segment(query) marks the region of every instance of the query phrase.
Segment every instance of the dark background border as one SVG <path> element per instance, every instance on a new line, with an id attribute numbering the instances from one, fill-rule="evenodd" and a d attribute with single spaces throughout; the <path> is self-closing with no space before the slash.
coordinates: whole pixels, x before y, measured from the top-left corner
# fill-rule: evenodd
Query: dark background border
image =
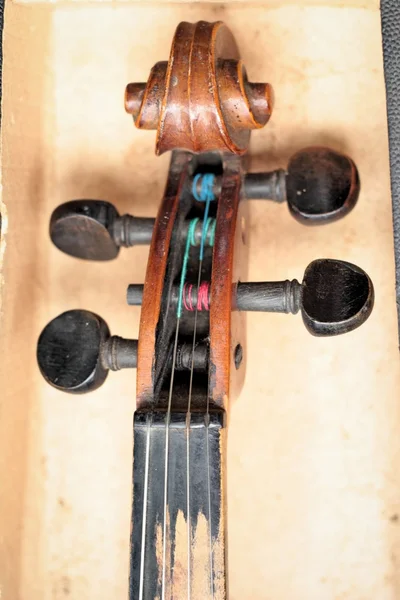
<path id="1" fill-rule="evenodd" d="M 381 11 L 383 42 L 384 64 L 387 98 L 388 129 L 389 133 L 391 180 L 392 201 L 396 271 L 396 294 L 398 321 L 400 327 L 400 0 L 381 0 Z"/>

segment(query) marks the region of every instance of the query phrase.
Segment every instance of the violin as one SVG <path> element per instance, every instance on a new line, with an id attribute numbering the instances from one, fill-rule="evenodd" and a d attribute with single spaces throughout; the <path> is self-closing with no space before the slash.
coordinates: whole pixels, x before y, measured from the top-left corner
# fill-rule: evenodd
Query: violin
<path id="1" fill-rule="evenodd" d="M 133 494 L 130 551 L 130 600 L 224 600 L 228 597 L 226 491 L 226 450 L 229 407 L 243 386 L 245 367 L 245 311 L 301 313 L 305 327 L 314 337 L 347 333 L 364 323 L 372 311 L 374 296 L 372 281 L 362 269 L 348 262 L 324 258 L 311 262 L 300 281 L 248 282 L 246 276 L 248 238 L 246 228 L 249 200 L 267 200 L 287 205 L 292 216 L 306 225 L 328 224 L 346 215 L 357 202 L 360 186 L 356 165 L 350 158 L 326 147 L 308 147 L 294 154 L 285 168 L 267 172 L 247 173 L 246 158 L 251 131 L 264 127 L 273 113 L 273 92 L 270 84 L 249 82 L 234 37 L 222 22 L 179 23 L 168 60 L 155 64 L 146 83 L 130 83 L 125 90 L 125 107 L 138 128 L 156 130 L 156 154 L 172 152 L 165 190 L 156 219 L 121 215 L 109 201 L 80 199 L 57 206 L 50 220 L 50 238 L 57 248 L 75 258 L 104 261 L 116 258 L 121 248 L 144 244 L 150 246 L 145 282 L 127 286 L 127 304 L 142 307 L 138 341 L 112 335 L 102 317 L 85 310 L 70 310 L 51 320 L 42 331 L 37 346 L 38 366 L 47 382 L 58 389 L 75 395 L 95 390 L 104 382 L 110 370 L 137 368 L 136 410 L 133 419 Z"/>

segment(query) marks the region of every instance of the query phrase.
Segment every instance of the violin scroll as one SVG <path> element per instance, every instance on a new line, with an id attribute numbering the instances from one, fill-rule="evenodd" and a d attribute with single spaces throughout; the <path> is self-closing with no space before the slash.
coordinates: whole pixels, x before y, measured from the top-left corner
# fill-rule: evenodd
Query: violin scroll
<path id="1" fill-rule="evenodd" d="M 136 127 L 144 129 L 157 129 L 156 153 L 160 154 L 176 148 L 197 152 L 212 151 L 227 151 L 242 155 L 248 148 L 251 130 L 263 127 L 268 121 L 272 113 L 273 94 L 271 85 L 263 83 L 250 83 L 232 34 L 222 22 L 210 23 L 201 21 L 194 24 L 183 22 L 178 25 L 173 41 L 169 61 L 158 62 L 152 69 L 147 83 L 129 83 L 125 93 L 125 110 L 133 116 Z"/>

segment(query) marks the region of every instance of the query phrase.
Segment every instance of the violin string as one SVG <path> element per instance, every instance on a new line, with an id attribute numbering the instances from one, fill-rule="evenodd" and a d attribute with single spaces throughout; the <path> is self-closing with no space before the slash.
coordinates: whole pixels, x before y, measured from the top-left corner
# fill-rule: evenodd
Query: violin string
<path id="1" fill-rule="evenodd" d="M 171 373 L 166 421 L 165 440 L 165 457 L 164 480 L 163 522 L 163 543 L 162 576 L 162 600 L 165 600 L 166 564 L 167 528 L 168 494 L 168 475 L 169 453 L 169 435 L 171 415 L 174 380 L 177 352 L 179 332 L 180 321 L 182 313 L 182 298 L 183 290 L 187 269 L 189 257 L 190 247 L 194 239 L 194 235 L 195 229 L 198 219 L 193 219 L 190 223 L 186 242 L 182 266 L 177 311 L 177 316 L 175 336 L 173 351 L 172 368 Z"/>
<path id="2" fill-rule="evenodd" d="M 174 346 L 173 350 L 172 369 L 170 383 L 166 421 L 165 450 L 164 488 L 163 517 L 163 558 L 162 565 L 163 563 L 162 574 L 162 600 L 165 600 L 166 563 L 167 518 L 168 500 L 168 476 L 169 442 L 169 434 L 171 415 L 172 397 L 174 380 L 174 376 L 176 360 L 179 333 L 180 317 L 177 318 Z"/>
<path id="3" fill-rule="evenodd" d="M 210 570 L 210 588 L 211 596 L 214 600 L 214 579 L 213 575 L 214 571 L 213 552 L 212 535 L 212 514 L 211 491 L 210 462 L 209 437 L 210 411 L 209 413 L 210 406 L 208 389 L 207 391 L 207 400 L 205 424 L 206 448 L 207 477 L 207 486 L 209 525 L 208 531 L 209 533 L 209 548 Z M 215 226 L 215 220 L 214 222 L 214 228 Z"/>
<path id="4" fill-rule="evenodd" d="M 179 333 L 180 319 L 181 320 L 184 289 L 189 257 L 190 245 L 196 246 L 195 235 L 195 228 L 199 219 L 190 220 L 182 267 L 178 298 L 176 327 L 170 383 L 166 421 L 165 446 L 163 521 L 162 600 L 165 600 L 166 576 L 167 519 L 168 505 L 168 476 L 169 454 L 169 435 L 172 405 L 172 400 Z M 214 175 L 207 174 L 202 176 L 201 185 L 201 196 L 197 196 L 196 187 L 199 176 L 194 177 L 192 189 L 195 199 L 206 203 L 205 205 L 200 245 L 198 278 L 197 285 L 197 297 L 199 296 L 205 241 L 209 230 L 211 246 L 213 245 L 215 232 L 215 220 L 208 217 L 210 202 L 215 199 L 213 192 Z M 191 532 L 190 509 L 190 437 L 191 403 L 193 383 L 194 363 L 194 354 L 196 341 L 198 306 L 197 301 L 195 312 L 188 401 L 186 418 L 187 448 L 186 456 L 187 468 L 187 529 L 188 535 L 187 539 L 188 561 L 188 599 L 190 600 L 191 590 Z M 211 506 L 209 461 L 207 457 L 209 510 L 210 556 L 210 575 L 212 596 L 214 599 L 214 588 L 212 580 L 213 569 L 211 537 Z M 207 412 L 209 409 L 209 401 L 207 392 Z"/>
<path id="5" fill-rule="evenodd" d="M 192 341 L 191 360 L 189 388 L 188 401 L 186 417 L 186 479 L 187 501 L 187 567 L 188 575 L 187 579 L 188 587 L 188 600 L 191 598 L 191 526 L 190 503 L 190 435 L 191 413 L 191 404 L 193 384 L 194 366 L 194 355 L 196 344 L 196 340 L 198 311 L 201 306 L 199 301 L 200 295 L 202 266 L 203 264 L 204 244 L 209 233 L 209 245 L 213 245 L 215 229 L 215 220 L 208 217 L 209 207 L 209 203 L 205 207 L 201 238 L 199 263 L 197 285 L 197 301 L 195 304 L 195 310 L 192 306 L 192 298 L 190 298 L 190 307 L 188 307 L 184 297 L 185 283 L 182 279 L 182 292 L 180 297 L 184 305 L 190 310 L 195 311 L 194 320 L 194 332 Z M 198 218 L 190 230 L 191 245 L 196 245 L 196 241 L 194 235 Z M 193 286 L 190 284 L 189 291 L 190 295 Z"/>
<path id="6" fill-rule="evenodd" d="M 210 460 L 209 441 L 209 426 L 210 422 L 209 403 L 209 396 L 207 393 L 207 403 L 205 423 L 206 426 L 205 430 L 206 440 L 206 453 L 207 471 L 208 493 L 208 503 L 209 525 L 209 546 L 210 568 L 210 590 L 212 598 L 214 598 L 214 581 L 213 574 L 214 570 L 213 557 L 212 530 L 211 488 Z"/>
<path id="7" fill-rule="evenodd" d="M 194 356 L 196 340 L 196 334 L 198 310 L 197 302 L 196 305 L 194 319 L 194 332 L 192 346 L 190 377 L 188 402 L 186 418 L 186 459 L 187 479 L 186 483 L 187 489 L 187 545 L 188 567 L 188 600 L 191 598 L 191 526 L 190 503 L 190 434 L 191 412 L 191 403 L 193 382 L 194 362 Z M 202 259 L 199 263 L 198 279 L 197 284 L 197 293 L 200 286 L 202 266 Z"/>
<path id="8" fill-rule="evenodd" d="M 215 178 L 214 174 L 206 174 L 201 177 L 201 192 L 199 196 L 197 193 L 197 182 L 200 177 L 198 174 L 194 179 L 192 188 L 194 196 L 196 200 L 205 202 L 199 258 L 199 266 L 197 286 L 197 299 L 194 322 L 194 330 L 192 352 L 188 406 L 189 411 L 191 401 L 194 364 L 194 356 L 196 337 L 197 320 L 199 301 L 199 295 L 202 267 L 204 255 L 204 248 L 208 230 L 211 225 L 210 231 L 210 247 L 214 244 L 215 227 L 216 221 L 213 219 L 211 224 L 211 220 L 208 216 L 211 201 L 215 200 L 213 189 Z M 207 477 L 208 517 L 210 577 L 210 590 L 211 596 L 214 600 L 213 561 L 212 534 L 211 484 L 210 479 L 209 440 L 209 395 L 207 389 L 207 406 L 205 422 Z M 188 429 L 187 440 L 187 488 L 189 491 L 189 470 L 190 466 L 189 461 L 189 435 L 190 429 Z M 190 529 L 188 526 L 188 557 L 190 557 Z M 189 495 L 188 497 L 188 515 L 189 513 Z"/>
<path id="9" fill-rule="evenodd" d="M 197 308 L 196 311 L 194 321 L 194 331 L 192 351 L 188 404 L 186 418 L 186 471 L 187 507 L 187 565 L 188 573 L 187 578 L 188 596 L 188 600 L 191 598 L 191 526 L 190 503 L 190 433 L 191 411 L 191 401 L 193 377 L 193 372 L 194 352 L 196 335 L 197 313 Z M 195 241 L 194 234 L 198 219 L 195 219 L 191 221 L 188 232 L 188 242 L 195 246 Z M 182 303 L 183 300 L 184 288 L 184 279 L 182 278 L 181 282 L 182 286 L 182 290 L 179 297 Z M 201 275 L 201 267 L 200 265 L 199 278 Z M 184 274 L 186 278 L 186 272 Z"/>
<path id="10" fill-rule="evenodd" d="M 144 487 L 142 522 L 142 532 L 141 547 L 140 568 L 139 591 L 139 600 L 143 600 L 144 584 L 144 574 L 146 538 L 147 520 L 147 504 L 148 490 L 149 468 L 150 446 L 151 425 L 152 415 L 147 415 L 146 447 L 145 462 Z"/>

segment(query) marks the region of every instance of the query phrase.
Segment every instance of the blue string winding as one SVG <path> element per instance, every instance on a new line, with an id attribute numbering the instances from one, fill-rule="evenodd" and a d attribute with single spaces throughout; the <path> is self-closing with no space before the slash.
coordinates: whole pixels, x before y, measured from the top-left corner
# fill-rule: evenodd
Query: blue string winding
<path id="1" fill-rule="evenodd" d="M 205 174 L 198 174 L 193 178 L 192 187 L 192 193 L 195 199 L 199 202 L 205 202 L 205 207 L 203 220 L 203 224 L 200 248 L 200 261 L 203 261 L 207 226 L 210 203 L 216 199 L 213 190 L 215 179 L 215 175 L 211 173 L 207 173 Z M 200 194 L 197 190 L 197 185 L 200 180 Z M 215 234 L 215 227 L 214 232 Z"/>

